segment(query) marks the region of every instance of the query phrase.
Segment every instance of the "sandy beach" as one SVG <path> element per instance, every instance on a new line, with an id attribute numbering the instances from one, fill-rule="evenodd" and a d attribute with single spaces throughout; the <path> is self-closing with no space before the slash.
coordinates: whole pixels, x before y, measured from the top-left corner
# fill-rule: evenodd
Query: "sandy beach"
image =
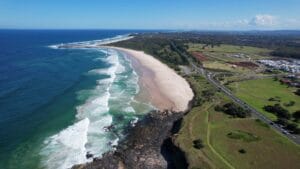
<path id="1" fill-rule="evenodd" d="M 139 75 L 139 82 L 142 89 L 140 94 L 138 97 L 149 99 L 152 105 L 156 107 L 160 110 L 166 110 L 166 109 L 174 111 L 183 111 L 187 110 L 189 101 L 193 98 L 194 95 L 187 81 L 176 73 L 175 71 L 152 56 L 144 53 L 144 52 L 124 48 L 114 47 L 109 47 L 119 51 L 127 55 L 129 59 L 131 59 L 134 68 Z"/>

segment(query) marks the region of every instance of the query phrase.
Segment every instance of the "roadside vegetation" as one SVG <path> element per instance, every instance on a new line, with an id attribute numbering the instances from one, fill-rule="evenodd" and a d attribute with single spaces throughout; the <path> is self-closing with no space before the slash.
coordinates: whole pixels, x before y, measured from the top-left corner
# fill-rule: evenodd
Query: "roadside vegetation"
<path id="1" fill-rule="evenodd" d="M 287 129 L 296 134 L 299 134 L 299 118 L 300 104 L 299 99 L 300 101 L 300 96 L 294 93 L 298 90 L 296 87 L 291 87 L 285 84 L 280 83 L 279 81 L 273 78 L 267 78 L 263 79 L 260 79 L 237 82 L 230 84 L 229 87 L 233 90 L 236 95 L 244 101 L 275 122 L 283 126 Z"/>

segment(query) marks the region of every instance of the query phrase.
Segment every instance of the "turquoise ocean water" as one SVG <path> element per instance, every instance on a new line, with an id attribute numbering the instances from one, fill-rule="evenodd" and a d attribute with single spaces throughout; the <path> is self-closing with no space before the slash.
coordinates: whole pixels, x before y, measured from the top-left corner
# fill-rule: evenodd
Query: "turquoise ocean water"
<path id="1" fill-rule="evenodd" d="M 138 101 L 133 98 L 139 93 L 138 77 L 129 60 L 119 52 L 109 49 L 55 49 L 48 46 L 56 44 L 83 41 L 88 44 L 92 40 L 109 38 L 124 34 L 132 33 L 133 31 L 33 31 L 1 30 L 0 35 L 0 61 L 1 65 L 0 72 L 0 125 L 1 129 L 0 138 L 0 168 L 7 169 L 12 168 L 21 169 L 48 168 L 52 169 L 69 168 L 75 164 L 91 161 L 86 155 L 91 154 L 98 156 L 114 147 L 126 134 L 126 127 L 132 124 L 140 117 L 153 108 L 149 105 Z"/>

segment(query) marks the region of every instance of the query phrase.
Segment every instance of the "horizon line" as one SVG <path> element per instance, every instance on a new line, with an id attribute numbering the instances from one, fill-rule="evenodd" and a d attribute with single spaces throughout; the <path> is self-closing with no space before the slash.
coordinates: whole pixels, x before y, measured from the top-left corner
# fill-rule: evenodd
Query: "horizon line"
<path id="1" fill-rule="evenodd" d="M 224 29 L 172 29 L 146 28 L 143 29 L 139 28 L 0 28 L 0 30 L 121 30 L 128 31 L 132 30 L 143 31 L 178 31 L 184 32 L 203 31 L 210 32 L 208 31 L 215 32 L 247 32 L 260 31 L 264 32 L 279 31 L 300 31 L 300 27 L 299 29 L 248 29 Z"/>

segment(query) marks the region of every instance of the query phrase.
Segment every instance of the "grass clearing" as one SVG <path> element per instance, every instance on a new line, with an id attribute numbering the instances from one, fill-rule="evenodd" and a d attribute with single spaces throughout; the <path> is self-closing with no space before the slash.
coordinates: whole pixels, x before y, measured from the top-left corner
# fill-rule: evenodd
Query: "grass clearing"
<path id="1" fill-rule="evenodd" d="M 288 110 L 292 113 L 300 109 L 300 96 L 295 95 L 296 88 L 290 87 L 286 85 L 282 85 L 279 81 L 274 81 L 273 78 L 266 78 L 262 79 L 250 80 L 239 82 L 230 83 L 229 87 L 238 97 L 265 115 L 269 118 L 273 120 L 277 120 L 277 117 L 273 114 L 265 111 L 263 108 L 266 105 L 273 105 L 279 103 L 283 107 Z M 292 101 L 296 103 L 292 106 L 287 106 L 287 104 Z M 274 101 L 270 101 L 269 98 L 278 98 Z"/>
<path id="2" fill-rule="evenodd" d="M 260 139 L 259 137 L 254 135 L 254 134 L 247 132 L 239 130 L 235 130 L 237 131 L 233 131 L 227 134 L 227 138 L 228 137 L 232 139 L 236 139 L 241 140 L 247 142 L 259 141 Z"/>
<path id="3" fill-rule="evenodd" d="M 209 44 L 209 46 L 204 45 L 206 44 L 197 44 L 189 43 L 189 51 L 201 52 L 205 53 L 209 52 L 210 53 L 218 53 L 223 54 L 225 53 L 230 54 L 241 53 L 247 55 L 263 55 L 268 56 L 271 51 L 271 50 L 263 48 L 252 47 L 248 46 L 239 46 L 233 45 L 221 44 L 220 46 L 216 46 L 216 45 L 212 48 Z"/>
<path id="4" fill-rule="evenodd" d="M 219 70 L 233 72 L 237 72 L 244 73 L 249 72 L 249 69 L 236 66 L 228 63 L 224 63 L 215 61 L 211 62 L 205 62 L 203 63 L 203 67 L 207 69 Z"/>
<path id="5" fill-rule="evenodd" d="M 177 145 L 186 155 L 187 160 L 189 164 L 189 168 L 241 168 L 245 169 L 262 168 L 271 168 L 269 169 L 284 168 L 295 169 L 300 168 L 300 147 L 295 144 L 260 121 L 252 118 L 233 118 L 221 112 L 216 112 L 214 109 L 215 105 L 229 102 L 229 99 L 217 91 L 213 99 L 205 102 L 200 106 L 193 108 L 184 118 L 182 122 L 180 131 L 174 138 Z M 211 87 L 202 77 L 192 78 L 192 77 L 188 80 L 192 80 L 192 84 L 198 94 Z M 203 147 L 199 148 L 194 147 L 194 140 L 201 140 Z M 233 134 L 236 139 L 228 137 L 229 132 Z"/>

